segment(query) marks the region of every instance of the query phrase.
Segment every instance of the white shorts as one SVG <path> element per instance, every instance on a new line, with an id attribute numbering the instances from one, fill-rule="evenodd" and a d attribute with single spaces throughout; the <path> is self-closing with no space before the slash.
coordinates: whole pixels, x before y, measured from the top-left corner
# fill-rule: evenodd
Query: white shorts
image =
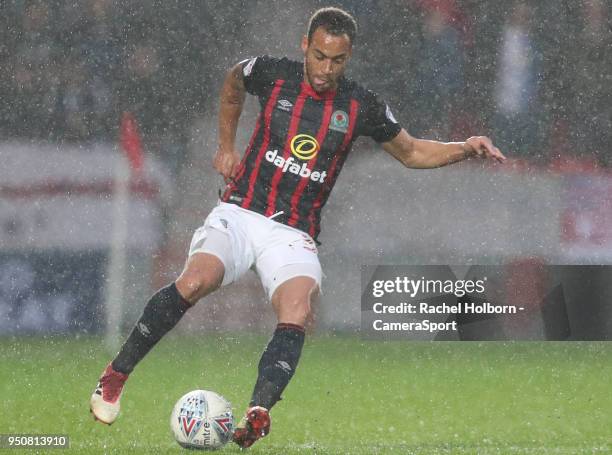
<path id="1" fill-rule="evenodd" d="M 206 219 L 204 225 L 195 231 L 190 245 L 189 256 L 198 253 L 208 253 L 217 257 L 224 263 L 225 271 L 222 286 L 229 284 L 237 280 L 254 266 L 265 290 L 270 299 L 278 286 L 291 278 L 298 276 L 307 276 L 313 278 L 320 287 L 322 272 L 315 243 L 309 235 L 297 229 L 277 222 L 258 213 L 244 209 L 234 204 L 221 202 L 214 208 Z"/>

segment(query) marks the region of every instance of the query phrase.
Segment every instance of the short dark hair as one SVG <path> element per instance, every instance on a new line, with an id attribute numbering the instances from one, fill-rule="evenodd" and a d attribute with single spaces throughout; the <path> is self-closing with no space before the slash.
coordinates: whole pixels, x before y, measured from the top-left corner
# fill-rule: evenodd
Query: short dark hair
<path id="1" fill-rule="evenodd" d="M 308 26 L 308 42 L 310 43 L 313 35 L 317 28 L 322 27 L 329 33 L 336 36 L 340 36 L 346 34 L 349 38 L 352 45 L 355 41 L 357 29 L 357 23 L 353 16 L 347 12 L 339 8 L 333 7 L 326 7 L 318 10 L 311 16 Z"/>

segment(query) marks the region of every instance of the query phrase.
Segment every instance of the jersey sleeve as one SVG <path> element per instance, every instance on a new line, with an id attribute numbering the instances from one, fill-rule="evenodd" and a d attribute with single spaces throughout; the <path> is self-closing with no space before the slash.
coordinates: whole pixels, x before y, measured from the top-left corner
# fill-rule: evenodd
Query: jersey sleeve
<path id="1" fill-rule="evenodd" d="M 396 137 L 402 128 L 393 115 L 389 106 L 376 95 L 370 91 L 366 97 L 363 115 L 364 116 L 359 133 L 361 135 L 372 137 L 376 142 L 380 143 L 389 141 Z"/>
<path id="2" fill-rule="evenodd" d="M 242 68 L 245 87 L 250 94 L 258 96 L 263 94 L 267 88 L 271 86 L 278 77 L 279 65 L 279 60 L 266 55 L 262 56 L 254 57 L 241 61 Z"/>

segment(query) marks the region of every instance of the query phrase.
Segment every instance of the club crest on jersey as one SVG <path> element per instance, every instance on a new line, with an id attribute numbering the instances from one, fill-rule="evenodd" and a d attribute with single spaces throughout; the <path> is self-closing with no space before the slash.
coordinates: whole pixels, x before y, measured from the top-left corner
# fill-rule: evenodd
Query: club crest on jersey
<path id="1" fill-rule="evenodd" d="M 348 114 L 342 110 L 338 110 L 333 113 L 331 117 L 329 129 L 344 133 L 346 133 L 348 129 L 349 123 L 349 119 Z"/>

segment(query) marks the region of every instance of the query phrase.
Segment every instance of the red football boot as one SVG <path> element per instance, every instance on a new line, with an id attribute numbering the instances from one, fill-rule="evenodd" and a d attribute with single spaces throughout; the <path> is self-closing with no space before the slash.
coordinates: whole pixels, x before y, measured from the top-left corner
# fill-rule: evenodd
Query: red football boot
<path id="1" fill-rule="evenodd" d="M 271 419 L 268 411 L 266 408 L 259 406 L 255 406 L 247 409 L 245 415 L 238 424 L 233 435 L 233 441 L 239 446 L 244 449 L 250 447 L 259 439 L 267 435 L 270 431 Z"/>
<path id="2" fill-rule="evenodd" d="M 90 400 L 90 411 L 93 415 L 95 420 L 99 421 L 110 426 L 116 419 L 120 410 L 120 400 L 124 384 L 129 375 L 115 371 L 109 363 L 99 380 Z"/>

